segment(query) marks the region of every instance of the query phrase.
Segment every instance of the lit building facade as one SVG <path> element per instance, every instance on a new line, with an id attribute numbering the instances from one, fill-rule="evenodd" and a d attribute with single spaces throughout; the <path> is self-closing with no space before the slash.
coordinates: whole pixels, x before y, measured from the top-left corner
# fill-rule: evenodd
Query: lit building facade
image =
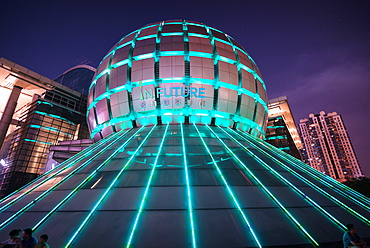
<path id="1" fill-rule="evenodd" d="M 302 144 L 293 115 L 292 114 L 287 98 L 284 96 L 270 100 L 269 99 L 268 108 L 269 108 L 268 115 L 268 120 L 265 140 L 269 143 L 302 161 L 302 157 L 300 151 L 302 148 Z"/>
<path id="2" fill-rule="evenodd" d="M 14 111 L 7 113 L 11 120 L 8 124 L 8 131 L 4 127 L 3 134 L 8 133 L 6 140 L 2 147 L 2 156 L 1 158 L 3 163 L 0 174 L 0 198 L 16 190 L 34 179 L 44 173 L 50 146 L 60 141 L 87 138 L 89 137 L 87 125 L 85 120 L 86 104 L 87 97 L 79 93 L 16 64 L 3 58 L 2 57 L 1 72 L 4 77 L 1 83 L 4 87 L 3 90 L 7 90 L 12 92 L 8 101 L 13 100 Z M 20 93 L 18 98 L 12 98 L 13 93 L 16 88 L 20 88 Z M 6 122 L 2 117 L 0 125 L 5 126 Z M 8 106 L 4 106 L 4 113 L 8 112 Z M 27 87 L 32 87 L 32 91 L 27 89 Z M 8 78 L 15 78 L 10 82 Z M 42 86 L 47 84 L 48 87 Z"/>
<path id="3" fill-rule="evenodd" d="M 0 202 L 0 230 L 8 230 L 15 226 L 31 226 L 38 233 L 49 233 L 51 247 L 193 247 L 312 247 L 332 245 L 341 238 L 348 219 L 366 234 L 370 233 L 370 222 L 367 218 L 370 200 L 273 146 L 263 141 L 267 113 L 266 94 L 263 81 L 254 62 L 243 48 L 230 37 L 217 29 L 200 23 L 181 20 L 173 20 L 147 25 L 127 35 L 114 46 L 103 59 L 91 85 L 87 110 L 91 135 L 98 141 Z M 0 238 L 7 238 L 7 232 L 0 232 Z"/>
<path id="4" fill-rule="evenodd" d="M 305 162 L 314 168 L 339 181 L 344 181 L 351 178 L 355 178 L 363 176 L 362 172 L 357 159 L 350 139 L 341 116 L 335 112 L 326 114 L 323 110 L 318 115 L 310 114 L 308 118 L 300 120 L 300 128 L 302 139 L 304 143 L 303 155 Z"/>

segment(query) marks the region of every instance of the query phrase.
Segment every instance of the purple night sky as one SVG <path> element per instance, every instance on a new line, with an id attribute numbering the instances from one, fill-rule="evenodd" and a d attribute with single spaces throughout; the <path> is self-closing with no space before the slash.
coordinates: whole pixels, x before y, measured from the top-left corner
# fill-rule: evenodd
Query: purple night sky
<path id="1" fill-rule="evenodd" d="M 108 50 L 121 38 L 128 33 L 149 23 L 172 19 L 185 19 L 201 22 L 219 29 L 235 38 L 249 53 L 259 66 L 267 86 L 267 92 L 270 99 L 285 95 L 287 96 L 297 123 L 311 113 L 328 112 L 335 111 L 342 115 L 353 144 L 361 166 L 366 176 L 370 176 L 370 136 L 367 131 L 370 124 L 370 97 L 370 5 L 370 1 L 318 1 L 273 1 L 233 1 L 229 0 L 225 1 L 138 1 L 71 1 L 15 1 L 2 2 L 0 14 L 0 57 L 4 57 L 49 78 L 54 79 L 69 68 L 88 61 L 95 68 Z"/>

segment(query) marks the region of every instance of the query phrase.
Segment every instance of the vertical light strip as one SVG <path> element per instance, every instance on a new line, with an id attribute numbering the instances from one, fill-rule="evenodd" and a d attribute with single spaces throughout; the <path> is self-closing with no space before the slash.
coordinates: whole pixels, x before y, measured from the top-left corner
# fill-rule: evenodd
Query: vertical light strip
<path id="1" fill-rule="evenodd" d="M 158 151 L 155 161 L 153 165 L 149 179 L 139 208 L 134 224 L 132 228 L 126 248 L 130 247 L 136 228 L 137 224 L 143 210 L 148 191 L 150 186 L 158 160 L 160 154 L 163 146 L 164 141 L 166 137 L 167 132 L 169 125 L 168 123 L 166 126 L 166 128 L 162 138 Z"/>
<path id="2" fill-rule="evenodd" d="M 33 186 L 25 192 L 16 197 L 6 204 L 4 206 L 0 207 L 0 212 L 1 212 L 12 205 L 13 204 L 18 200 L 22 198 L 47 181 L 57 176 L 64 171 L 72 166 L 76 163 L 84 159 L 86 154 L 89 154 L 101 148 L 101 143 L 105 143 L 106 144 L 107 143 L 119 134 L 116 135 L 112 135 L 109 139 L 103 140 L 105 141 L 101 140 L 103 142 L 98 142 L 90 147 L 84 150 L 70 158 L 62 163 L 57 167 L 50 171 L 44 174 L 39 178 L 29 183 L 6 198 L 7 200 L 11 196 L 29 186 L 34 183 L 36 184 Z M 47 177 L 50 173 L 55 172 L 54 174 L 49 177 Z M 72 163 L 68 166 L 64 166 L 64 164 L 68 164 L 66 163 Z M 38 183 L 35 182 L 39 180 L 42 180 Z M 124 135 L 129 131 L 130 130 L 128 130 Z"/>
<path id="3" fill-rule="evenodd" d="M 217 164 L 213 156 L 205 142 L 196 125 L 194 124 L 193 124 L 203 144 L 212 160 L 213 163 L 216 168 L 217 172 L 218 172 L 220 177 L 223 181 L 235 205 L 242 217 L 246 225 L 251 233 L 254 240 L 256 244 L 259 248 L 263 248 L 262 247 L 259 241 L 250 224 L 247 218 L 241 208 L 232 191 L 222 173 Z"/>
<path id="4" fill-rule="evenodd" d="M 294 217 L 280 202 L 267 188 L 253 173 L 239 158 L 222 140 L 208 125 L 206 125 L 207 127 L 215 136 L 229 152 L 239 163 L 245 170 L 257 183 L 270 197 L 279 207 L 283 212 L 300 230 L 310 241 L 314 246 L 319 246 L 319 244 L 305 229 Z"/>
<path id="5" fill-rule="evenodd" d="M 274 150 L 276 155 L 282 159 L 287 160 L 292 163 L 294 163 L 296 167 L 313 177 L 317 180 L 336 191 L 343 196 L 357 203 L 367 210 L 370 210 L 368 206 L 360 203 L 357 199 L 359 199 L 366 204 L 370 205 L 370 199 L 347 186 L 343 184 L 328 176 L 325 176 L 320 172 L 310 166 L 299 160 L 280 150 L 277 150 L 274 146 L 259 139 L 252 137 L 256 141 L 267 149 Z M 347 194 L 337 189 L 340 188 L 346 192 L 350 192 L 357 197 L 354 198 Z M 250 136 L 246 138 L 251 138 Z"/>
<path id="6" fill-rule="evenodd" d="M 77 186 L 63 199 L 51 210 L 32 228 L 33 231 L 39 227 L 43 222 L 53 214 L 67 201 L 84 186 L 87 182 L 91 180 L 99 170 L 110 162 L 121 150 L 124 147 L 136 136 L 136 134 L 140 132 L 144 127 L 143 126 L 139 129 L 132 135 L 120 146 L 107 158 L 93 171 Z M 119 142 L 122 140 L 119 140 L 115 142 Z"/>
<path id="7" fill-rule="evenodd" d="M 113 142 L 105 146 L 97 153 L 87 160 L 61 180 L 57 183 L 52 186 L 52 187 L 45 191 L 18 211 L 3 222 L 0 225 L 0 230 L 6 225 L 10 222 L 29 208 L 52 191 L 61 184 L 67 180 L 71 177 L 77 172 L 81 169 L 85 167 L 86 165 L 97 157 L 112 146 L 112 145 L 116 143 Z M 125 133 L 121 134 L 117 139 L 119 139 L 124 136 Z"/>
<path id="8" fill-rule="evenodd" d="M 151 134 L 155 128 L 157 126 L 153 126 L 146 136 L 137 148 L 130 158 L 122 168 L 115 178 L 113 180 L 109 186 L 104 192 L 87 216 L 80 225 L 76 231 L 68 242 L 65 246 L 67 248 L 67 247 L 71 247 L 74 241 L 78 235 L 79 234 L 96 211 L 107 195 L 113 187 L 124 171 L 128 166 L 139 151 L 147 139 Z M 133 138 L 139 130 L 131 137 L 132 138 Z M 143 128 L 144 126 L 140 127 Z"/>
<path id="9" fill-rule="evenodd" d="M 195 230 L 194 225 L 193 214 L 193 210 L 191 198 L 191 194 L 189 181 L 188 168 L 187 158 L 185 144 L 183 128 L 183 124 L 181 122 L 180 124 L 181 132 L 182 144 L 183 156 L 184 164 L 186 179 L 187 194 L 189 209 L 189 214 L 191 227 L 192 241 L 192 247 L 195 248 L 196 248 Z"/>
<path id="10" fill-rule="evenodd" d="M 307 201 L 330 219 L 336 224 L 344 230 L 348 229 L 338 220 L 319 205 L 304 193 L 296 187 L 271 167 L 265 162 L 263 161 L 245 146 L 240 142 L 224 130 L 223 128 L 219 127 L 223 132 L 227 135 L 236 143 L 240 146 L 250 155 L 262 165 L 266 168 L 267 171 L 269 171 L 290 187 L 305 200 Z M 269 157 L 271 159 L 273 159 L 273 157 L 267 153 L 265 155 Z M 252 143 L 248 142 L 248 144 L 254 147 L 256 146 Z M 241 136 L 234 131 L 235 130 L 230 129 L 229 129 L 237 135 Z M 279 161 L 273 160 L 278 163 Z"/>
<path id="11" fill-rule="evenodd" d="M 292 169 L 282 163 L 280 163 L 278 164 L 290 173 L 294 175 L 304 182 L 309 185 L 317 191 L 324 195 L 331 200 L 343 208 L 356 217 L 361 220 L 365 223 L 370 226 L 370 221 L 366 218 L 345 204 L 319 187 L 308 180 Z M 329 187 L 332 189 L 334 189 L 334 187 Z M 260 147 L 259 150 L 263 151 Z M 247 136 L 242 135 L 245 137 Z"/>

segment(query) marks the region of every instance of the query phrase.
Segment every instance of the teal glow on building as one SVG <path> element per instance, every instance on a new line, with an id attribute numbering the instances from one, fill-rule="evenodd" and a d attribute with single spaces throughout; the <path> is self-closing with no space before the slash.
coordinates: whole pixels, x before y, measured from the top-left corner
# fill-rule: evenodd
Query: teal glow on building
<path id="1" fill-rule="evenodd" d="M 248 132 L 257 137 L 263 137 L 266 124 L 267 100 L 264 82 L 257 66 L 253 60 L 243 48 L 230 36 L 212 27 L 200 23 L 178 20 L 155 23 L 145 26 L 127 35 L 111 48 L 100 64 L 90 88 L 88 102 L 88 118 L 92 132 L 91 138 L 100 139 L 113 132 L 137 126 L 167 123 L 176 124 L 183 123 L 214 124 L 226 127 L 231 127 Z"/>
<path id="2" fill-rule="evenodd" d="M 262 88 L 257 94 L 247 87 L 233 86 L 231 77 L 217 87 L 216 67 L 220 70 L 220 62 L 232 60 L 241 62 L 239 52 L 247 56 L 235 41 L 215 29 L 202 24 L 184 21 L 169 21 L 149 25 L 130 34 L 120 41 L 106 56 L 91 86 L 88 118 L 91 130 L 97 142 L 34 181 L 0 201 L 0 238 L 6 239 L 9 231 L 20 226 L 32 226 L 36 234 L 49 233 L 51 247 L 161 247 L 165 248 L 182 247 L 292 247 L 340 247 L 345 222 L 354 223 L 364 238 L 370 238 L 370 199 L 327 176 L 262 140 L 267 114 L 263 105 L 264 100 L 256 95 L 265 95 L 262 79 L 255 70 L 249 73 Z M 176 109 L 176 96 L 170 99 L 158 97 L 152 107 L 146 100 L 147 96 L 155 96 L 157 77 L 145 82 L 143 75 L 147 65 L 156 76 L 155 64 L 167 57 L 174 61 L 166 70 L 159 70 L 159 74 L 175 72 L 179 62 L 180 71 L 185 70 L 182 78 L 172 74 L 160 82 L 158 88 L 196 86 L 186 84 L 188 78 L 185 63 L 191 54 L 185 44 L 192 37 L 205 39 L 211 47 L 198 52 L 206 53 L 211 48 L 210 58 L 216 59 L 214 42 L 222 39 L 220 34 L 228 39 L 221 44 L 232 43 L 237 59 L 225 57 L 212 62 L 212 79 L 207 78 L 198 80 L 215 84 L 202 84 L 199 88 L 204 87 L 206 99 L 213 99 L 210 109 L 180 105 Z M 136 47 L 147 53 L 144 47 L 135 42 L 153 39 L 156 49 L 152 54 L 143 56 L 135 52 Z M 250 116 L 239 107 L 226 107 L 232 100 L 243 105 L 243 96 L 253 93 L 255 97 L 244 106 L 254 114 Z M 138 73 L 143 76 L 134 79 L 134 57 L 153 59 L 155 63 L 142 64 Z M 119 49 L 123 48 L 130 44 L 127 51 L 128 59 L 115 59 Z M 115 76 L 117 81 L 113 80 L 114 68 L 127 67 Z M 162 46 L 159 41 L 172 36 L 170 44 Z M 243 86 L 243 70 L 237 70 L 238 80 Z M 164 56 L 160 56 L 163 47 L 171 47 Z M 258 117 L 259 104 L 262 109 L 261 126 Z M 201 75 L 207 75 L 207 67 L 201 67 Z M 188 99 L 184 98 L 197 106 L 196 97 Z M 171 58 L 180 54 L 185 57 L 178 60 Z M 236 98 L 229 99 L 225 91 L 234 96 L 234 90 Z M 168 108 L 164 108 L 165 100 L 169 100 Z M 198 70 L 198 65 L 189 71 Z M 199 40 L 198 48 L 204 44 Z M 117 107 L 121 112 L 115 115 Z M 103 83 L 98 82 L 102 77 Z"/>

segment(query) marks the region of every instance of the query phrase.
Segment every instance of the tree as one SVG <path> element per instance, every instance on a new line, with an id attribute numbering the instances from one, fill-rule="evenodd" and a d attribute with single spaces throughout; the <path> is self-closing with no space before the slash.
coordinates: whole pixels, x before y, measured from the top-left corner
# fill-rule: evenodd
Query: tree
<path id="1" fill-rule="evenodd" d="M 343 182 L 344 184 L 353 189 L 366 196 L 370 198 L 370 178 L 366 177 L 361 177 L 357 178 L 349 179 L 347 181 Z"/>

